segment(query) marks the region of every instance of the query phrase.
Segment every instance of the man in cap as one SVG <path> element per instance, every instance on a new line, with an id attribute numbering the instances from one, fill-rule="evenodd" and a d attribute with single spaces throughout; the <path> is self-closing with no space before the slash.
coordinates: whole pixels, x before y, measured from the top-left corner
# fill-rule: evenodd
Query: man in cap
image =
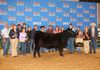
<path id="1" fill-rule="evenodd" d="M 96 24 L 95 23 L 91 23 L 91 25 L 89 26 L 91 26 L 89 31 L 90 35 L 90 41 L 91 39 L 90 48 L 90 55 L 92 52 L 92 48 L 95 55 L 96 54 L 96 50 L 97 46 L 96 42 L 97 36 L 97 29 L 95 28 Z"/>

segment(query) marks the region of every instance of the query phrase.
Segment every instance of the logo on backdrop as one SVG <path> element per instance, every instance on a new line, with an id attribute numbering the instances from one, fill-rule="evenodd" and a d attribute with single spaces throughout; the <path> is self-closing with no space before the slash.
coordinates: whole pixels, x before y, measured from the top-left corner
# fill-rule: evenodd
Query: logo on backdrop
<path id="1" fill-rule="evenodd" d="M 69 22 L 63 22 L 63 25 L 69 25 L 71 23 Z"/>
<path id="2" fill-rule="evenodd" d="M 49 1 L 48 5 L 49 3 L 49 7 L 55 7 L 55 3 L 50 3 Z"/>
<path id="3" fill-rule="evenodd" d="M 16 21 L 16 17 L 12 16 L 9 16 L 9 19 L 7 20 L 12 21 Z"/>
<path id="4" fill-rule="evenodd" d="M 32 8 L 27 8 L 26 6 L 25 11 L 26 12 L 32 12 Z"/>
<path id="5" fill-rule="evenodd" d="M 33 25 L 41 25 L 41 22 L 33 22 Z"/>
<path id="6" fill-rule="evenodd" d="M 55 12 L 49 12 L 49 16 L 55 16 Z"/>
<path id="7" fill-rule="evenodd" d="M 33 2 L 33 6 L 40 6 L 40 2 Z"/>
<path id="8" fill-rule="evenodd" d="M 70 21 L 71 21 L 75 22 L 76 20 L 76 18 L 72 17 L 70 17 Z"/>
<path id="9" fill-rule="evenodd" d="M 63 15 L 65 17 L 69 17 L 69 13 L 68 12 L 64 12 Z"/>
<path id="10" fill-rule="evenodd" d="M 2 11 L 4 10 L 0 9 L 0 15 L 7 15 L 7 11 Z"/>
<path id="11" fill-rule="evenodd" d="M 83 10 L 83 13 L 88 14 L 89 14 L 89 10 Z"/>
<path id="12" fill-rule="evenodd" d="M 17 6 L 24 6 L 24 2 L 17 2 Z"/>
<path id="13" fill-rule="evenodd" d="M 57 23 L 55 22 L 49 22 L 49 25 L 55 25 Z"/>
<path id="14" fill-rule="evenodd" d="M 83 8 L 83 5 L 79 4 L 77 4 L 77 8 Z"/>
<path id="15" fill-rule="evenodd" d="M 89 22 L 89 18 L 84 17 L 83 20 L 85 22 Z"/>
<path id="16" fill-rule="evenodd" d="M 97 16 L 94 14 L 90 14 L 91 19 L 92 18 L 95 18 Z"/>
<path id="17" fill-rule="evenodd" d="M 62 8 L 56 8 L 56 12 L 62 12 Z"/>
<path id="18" fill-rule="evenodd" d="M 78 22 L 77 25 L 78 26 L 82 26 L 84 24 L 82 22 Z"/>
<path id="19" fill-rule="evenodd" d="M 26 16 L 25 19 L 26 17 L 26 21 L 32 21 L 32 17 L 30 16 Z"/>
<path id="20" fill-rule="evenodd" d="M 48 18 L 46 17 L 41 17 L 41 21 L 48 21 Z"/>
<path id="21" fill-rule="evenodd" d="M 62 17 L 56 17 L 56 21 L 62 21 Z"/>
<path id="22" fill-rule="evenodd" d="M 77 17 L 83 17 L 83 14 L 81 13 L 77 13 Z"/>
<path id="23" fill-rule="evenodd" d="M 5 0 L 0 0 L 0 5 L 7 5 L 7 1 Z"/>
<path id="24" fill-rule="evenodd" d="M 76 9 L 72 9 L 71 7 L 70 12 L 71 13 L 76 13 Z"/>
<path id="25" fill-rule="evenodd" d="M 96 7 L 92 5 L 90 5 L 90 9 L 96 9 Z"/>
<path id="26" fill-rule="evenodd" d="M 16 7 L 12 6 L 8 6 L 8 11 L 16 11 Z"/>
<path id="27" fill-rule="evenodd" d="M 33 12 L 33 15 L 36 16 L 40 16 L 40 12 Z"/>
<path id="28" fill-rule="evenodd" d="M 48 12 L 48 9 L 46 8 L 41 8 L 41 12 Z"/>
<path id="29" fill-rule="evenodd" d="M 23 11 L 19 12 L 18 10 L 17 15 L 20 16 L 24 16 L 24 12 Z"/>
<path id="30" fill-rule="evenodd" d="M 69 8 L 70 4 L 65 4 L 67 3 L 63 4 L 63 7 Z"/>

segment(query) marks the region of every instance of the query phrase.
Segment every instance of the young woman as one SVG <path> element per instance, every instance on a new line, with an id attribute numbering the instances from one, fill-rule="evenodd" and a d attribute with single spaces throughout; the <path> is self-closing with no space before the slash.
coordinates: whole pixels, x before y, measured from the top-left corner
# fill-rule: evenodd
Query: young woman
<path id="1" fill-rule="evenodd" d="M 59 26 L 56 26 L 55 31 L 54 29 L 54 33 L 58 33 L 62 31 L 60 30 Z"/>
<path id="2" fill-rule="evenodd" d="M 22 32 L 20 32 L 19 39 L 21 50 L 22 55 L 25 55 L 26 51 L 26 46 L 27 34 L 25 31 L 25 27 L 24 29 L 23 27 Z"/>
<path id="3" fill-rule="evenodd" d="M 11 29 L 9 34 L 11 43 L 11 54 L 13 57 L 18 56 L 17 49 L 18 41 L 17 37 L 18 33 L 17 35 L 16 25 L 13 25 L 13 28 Z"/>
<path id="4" fill-rule="evenodd" d="M 83 48 L 83 37 L 84 39 L 83 33 L 84 32 L 80 31 L 79 31 L 77 36 L 76 34 L 75 45 L 76 43 L 76 48 L 79 54 L 81 51 L 82 46 Z"/>
<path id="5" fill-rule="evenodd" d="M 28 27 L 27 34 L 28 39 L 27 39 L 26 52 L 29 53 L 30 53 L 31 40 L 31 27 Z"/>
<path id="6" fill-rule="evenodd" d="M 88 27 L 85 27 L 83 34 L 85 38 L 84 39 L 84 53 L 89 53 L 89 43 L 90 41 L 89 38 L 90 40 L 89 36 Z"/>
<path id="7" fill-rule="evenodd" d="M 2 42 L 1 39 L 2 41 L 1 37 L 2 38 L 1 34 L 1 30 L 0 32 L 0 49 L 2 46 Z"/>
<path id="8" fill-rule="evenodd" d="M 63 32 L 64 31 L 64 27 L 62 26 L 61 28 L 61 32 Z"/>
<path id="9" fill-rule="evenodd" d="M 53 33 L 53 29 L 52 25 L 49 25 L 49 27 L 47 31 L 45 32 L 52 33 Z"/>

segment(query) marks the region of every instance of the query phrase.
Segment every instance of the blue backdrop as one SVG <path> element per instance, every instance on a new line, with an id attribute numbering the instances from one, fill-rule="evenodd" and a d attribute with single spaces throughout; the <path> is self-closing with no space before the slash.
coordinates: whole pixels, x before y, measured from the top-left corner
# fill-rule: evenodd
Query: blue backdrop
<path id="1" fill-rule="evenodd" d="M 75 26 L 80 26 L 82 30 L 84 27 L 85 26 L 90 26 L 90 23 L 93 22 L 97 23 L 97 4 L 95 3 L 79 2 L 75 2 L 67 0 L 0 0 L 0 29 L 3 28 L 3 23 L 7 23 L 6 22 L 10 25 L 12 23 L 16 24 L 20 23 L 20 24 L 24 22 L 29 26 L 37 25 L 41 26 L 39 25 L 43 25 L 47 26 L 50 25 L 57 26 L 55 25 L 61 26 L 68 27 L 68 25 L 70 22 Z"/>

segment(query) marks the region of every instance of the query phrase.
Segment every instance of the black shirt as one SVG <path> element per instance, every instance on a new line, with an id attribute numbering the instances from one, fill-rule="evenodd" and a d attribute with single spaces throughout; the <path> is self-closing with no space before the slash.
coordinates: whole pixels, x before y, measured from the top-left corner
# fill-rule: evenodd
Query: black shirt
<path id="1" fill-rule="evenodd" d="M 31 39 L 31 31 L 27 31 L 28 41 Z"/>
<path id="2" fill-rule="evenodd" d="M 17 38 L 19 39 L 19 34 L 20 36 L 21 29 L 17 29 L 17 34 L 18 34 Z"/>
<path id="3" fill-rule="evenodd" d="M 87 38 L 89 37 L 89 33 L 87 33 L 88 37 L 86 35 L 85 32 L 83 32 L 84 38 L 85 36 L 84 40 L 90 40 Z"/>
<path id="4" fill-rule="evenodd" d="M 17 38 L 17 34 L 18 36 L 17 32 L 16 32 L 12 29 L 11 28 L 9 35 L 11 39 L 13 39 Z"/>
<path id="5" fill-rule="evenodd" d="M 70 37 L 75 37 L 75 32 L 71 29 L 69 28 L 66 30 L 70 31 Z"/>

